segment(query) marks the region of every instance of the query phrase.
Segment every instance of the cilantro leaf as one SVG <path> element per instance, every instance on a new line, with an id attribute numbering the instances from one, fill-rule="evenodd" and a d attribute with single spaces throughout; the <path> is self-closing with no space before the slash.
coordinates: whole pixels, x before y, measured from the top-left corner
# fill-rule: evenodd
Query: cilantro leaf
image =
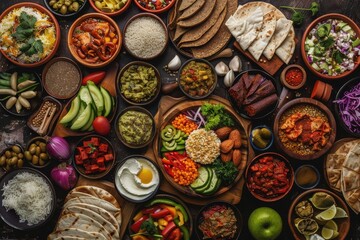
<path id="1" fill-rule="evenodd" d="M 33 16 L 29 15 L 25 12 L 21 12 L 19 19 L 19 24 L 16 28 L 15 32 L 12 35 L 16 40 L 21 42 L 26 40 L 27 39 L 32 36 L 35 29 L 36 18 Z"/>
<path id="2" fill-rule="evenodd" d="M 342 63 L 344 58 L 346 58 L 346 55 L 345 55 L 339 51 L 335 51 L 333 54 L 332 58 L 336 61 L 336 63 L 340 64 Z"/>
<path id="3" fill-rule="evenodd" d="M 30 46 L 24 53 L 26 54 L 24 55 L 30 56 L 37 53 L 42 53 L 43 51 L 43 46 L 41 40 L 36 40 L 35 42 L 33 38 L 32 38 L 30 39 L 29 40 L 27 44 L 31 45 Z"/>
<path id="4" fill-rule="evenodd" d="M 30 15 L 29 15 L 25 12 L 21 12 L 19 19 L 20 23 L 21 26 L 25 28 L 34 28 L 35 24 L 37 20 L 34 16 Z"/>
<path id="5" fill-rule="evenodd" d="M 329 49 L 335 42 L 335 41 L 332 37 L 328 37 L 327 39 L 320 42 L 320 45 L 326 49 Z"/>

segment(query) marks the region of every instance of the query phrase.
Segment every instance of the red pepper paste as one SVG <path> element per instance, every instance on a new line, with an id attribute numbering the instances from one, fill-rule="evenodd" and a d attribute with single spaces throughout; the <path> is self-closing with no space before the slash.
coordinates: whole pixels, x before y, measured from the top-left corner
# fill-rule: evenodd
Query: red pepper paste
<path id="1" fill-rule="evenodd" d="M 291 86 L 297 86 L 301 84 L 303 79 L 303 74 L 301 70 L 297 68 L 291 68 L 286 72 L 285 77 L 285 79 L 287 83 Z"/>

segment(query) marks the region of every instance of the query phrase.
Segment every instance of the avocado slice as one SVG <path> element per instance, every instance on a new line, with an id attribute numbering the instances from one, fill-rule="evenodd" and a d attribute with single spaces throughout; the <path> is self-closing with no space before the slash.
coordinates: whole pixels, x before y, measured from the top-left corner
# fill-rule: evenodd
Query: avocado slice
<path id="1" fill-rule="evenodd" d="M 81 100 L 87 104 L 93 103 L 93 101 L 89 91 L 87 87 L 86 86 L 82 86 L 80 89 L 79 94 L 77 95 L 79 95 Z"/>
<path id="2" fill-rule="evenodd" d="M 88 122 L 91 116 L 92 108 L 91 104 L 88 104 L 85 109 L 74 122 L 71 126 L 70 129 L 72 130 L 76 130 L 80 129 L 85 126 Z"/>
<path id="3" fill-rule="evenodd" d="M 92 125 L 93 122 L 95 118 L 95 111 L 92 107 L 91 109 L 91 113 L 90 117 L 88 121 L 80 130 L 81 131 L 88 131 L 88 130 Z"/>
<path id="4" fill-rule="evenodd" d="M 97 116 L 101 116 L 103 112 L 104 108 L 104 99 L 102 94 L 98 87 L 91 81 L 88 81 L 87 83 L 87 87 L 95 104 L 97 111 Z"/>
<path id="5" fill-rule="evenodd" d="M 80 100 L 80 96 L 78 95 L 72 100 L 71 105 L 71 106 L 68 112 L 60 121 L 61 124 L 65 124 L 71 122 L 77 115 L 80 109 L 80 105 L 81 101 Z"/>
<path id="6" fill-rule="evenodd" d="M 111 113 L 112 107 L 112 98 L 111 100 L 112 96 L 110 94 L 105 88 L 101 87 L 100 86 L 100 91 L 103 96 L 104 102 L 104 106 L 105 110 L 103 116 L 106 117 Z"/>

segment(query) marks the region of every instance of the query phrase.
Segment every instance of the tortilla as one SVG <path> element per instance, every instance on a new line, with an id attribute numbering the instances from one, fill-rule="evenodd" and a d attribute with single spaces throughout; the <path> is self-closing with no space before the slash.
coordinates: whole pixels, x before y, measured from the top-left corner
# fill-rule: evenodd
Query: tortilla
<path id="1" fill-rule="evenodd" d="M 192 48 L 191 50 L 195 58 L 206 58 L 211 56 L 215 54 L 221 50 L 228 42 L 231 36 L 231 34 L 227 28 L 225 24 L 223 24 L 219 30 L 211 40 L 205 44 L 201 46 L 196 48 Z M 227 4 L 227 8 L 226 19 L 230 17 L 235 11 L 237 7 L 237 1 L 232 0 L 228 0 Z"/>
<path id="2" fill-rule="evenodd" d="M 193 47 L 197 47 L 201 46 L 205 44 L 213 38 L 220 28 L 224 21 L 226 16 L 227 10 L 227 8 L 225 8 L 220 15 L 220 17 L 218 18 L 216 23 L 199 39 L 195 41 L 189 42 L 184 43 L 179 45 L 180 48 Z"/>
<path id="3" fill-rule="evenodd" d="M 220 27 L 220 26 L 223 21 L 222 20 L 220 24 L 217 24 L 222 16 L 223 20 L 224 19 L 226 14 L 227 4 L 227 0 L 217 0 L 216 3 L 215 8 L 212 13 L 208 20 L 196 26 L 185 33 L 182 37 L 180 43 L 179 41 L 179 45 L 180 47 L 182 43 L 188 42 L 192 42 L 201 39 L 206 42 L 202 43 L 204 44 L 212 38 L 216 33 Z M 205 33 L 209 33 L 208 32 L 212 33 L 210 35 L 205 37 Z M 217 27 L 214 27 L 216 23 Z M 197 46 L 201 46 L 199 45 L 194 45 Z"/>
<path id="4" fill-rule="evenodd" d="M 249 47 L 249 51 L 252 55 L 257 61 L 259 60 L 262 53 L 268 44 L 273 35 L 275 31 L 276 25 L 276 21 L 277 23 L 275 16 L 274 11 L 272 11 L 264 15 L 263 20 L 264 22 L 256 38 Z"/>
<path id="5" fill-rule="evenodd" d="M 176 23 L 179 13 L 179 8 L 181 1 L 179 0 L 175 2 L 174 10 L 171 12 L 170 19 L 167 26 L 168 26 L 169 29 L 172 30 L 176 27 Z"/>
<path id="6" fill-rule="evenodd" d="M 290 30 L 289 34 L 281 45 L 277 48 L 275 52 L 278 57 L 285 63 L 288 64 L 290 61 L 293 55 L 295 48 L 296 42 L 295 44 L 294 36 L 293 38 L 294 34 L 290 34 L 295 32 L 292 30 Z"/>
<path id="7" fill-rule="evenodd" d="M 65 208 L 69 205 L 75 203 L 85 203 L 90 204 L 103 208 L 108 211 L 115 216 L 115 214 L 121 212 L 121 209 L 117 208 L 112 204 L 102 199 L 101 199 L 94 197 L 76 197 L 69 199 L 66 203 L 65 201 L 64 208 Z"/>
<path id="8" fill-rule="evenodd" d="M 285 39 L 287 35 L 288 35 L 292 25 L 292 21 L 285 18 L 281 18 L 276 21 L 276 25 L 275 32 L 270 41 L 266 47 L 263 52 L 263 55 L 270 61 L 275 53 L 275 50 L 280 46 Z"/>
<path id="9" fill-rule="evenodd" d="M 343 165 L 345 167 L 354 171 L 358 173 L 360 173 L 360 143 L 359 143 L 355 145 L 350 149 L 350 150 Z"/>
<path id="10" fill-rule="evenodd" d="M 184 10 L 181 14 L 178 19 L 178 21 L 186 19 L 190 17 L 191 17 L 199 12 L 202 8 L 206 2 L 206 0 L 198 0 L 188 8 Z"/>
<path id="11" fill-rule="evenodd" d="M 47 239 L 49 240 L 62 239 L 61 237 L 65 236 L 72 237 L 70 236 L 76 237 L 80 237 L 79 239 L 83 238 L 86 239 L 92 239 L 103 240 L 107 240 L 104 235 L 98 232 L 91 232 L 86 230 L 82 230 L 75 228 L 70 228 L 66 229 L 55 231 L 52 233 L 48 235 Z"/>
<path id="12" fill-rule="evenodd" d="M 176 41 L 183 35 L 188 31 L 189 31 L 189 28 L 185 28 L 178 26 L 176 26 L 175 32 L 174 36 L 173 41 Z"/>
<path id="13" fill-rule="evenodd" d="M 196 2 L 198 0 L 176 0 L 180 2 L 181 2 L 181 3 L 179 7 L 179 11 L 182 11 L 186 9 Z"/>
<path id="14" fill-rule="evenodd" d="M 190 28 L 188 27 L 193 27 L 203 22 L 210 17 L 211 14 L 215 6 L 217 0 L 212 0 L 214 1 L 206 1 L 206 4 L 195 14 L 191 17 L 177 22 L 177 25 L 181 27 L 185 27 Z"/>

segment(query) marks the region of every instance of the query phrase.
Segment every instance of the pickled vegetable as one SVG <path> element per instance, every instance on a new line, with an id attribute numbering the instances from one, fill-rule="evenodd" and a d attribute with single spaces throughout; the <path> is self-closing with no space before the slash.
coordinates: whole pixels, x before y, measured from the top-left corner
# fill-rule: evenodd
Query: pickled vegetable
<path id="1" fill-rule="evenodd" d="M 314 211 L 312 206 L 310 202 L 306 200 L 302 201 L 296 205 L 295 210 L 296 214 L 301 218 L 308 218 L 312 217 Z"/>
<path id="2" fill-rule="evenodd" d="M 262 149 L 267 147 L 269 144 L 272 136 L 272 132 L 267 128 L 263 127 L 261 128 L 257 128 L 252 131 L 252 141 L 255 146 Z"/>
<path id="3" fill-rule="evenodd" d="M 96 7 L 100 10 L 104 12 L 109 13 L 115 12 L 123 8 L 127 2 L 129 0 L 91 0 L 94 1 Z"/>

